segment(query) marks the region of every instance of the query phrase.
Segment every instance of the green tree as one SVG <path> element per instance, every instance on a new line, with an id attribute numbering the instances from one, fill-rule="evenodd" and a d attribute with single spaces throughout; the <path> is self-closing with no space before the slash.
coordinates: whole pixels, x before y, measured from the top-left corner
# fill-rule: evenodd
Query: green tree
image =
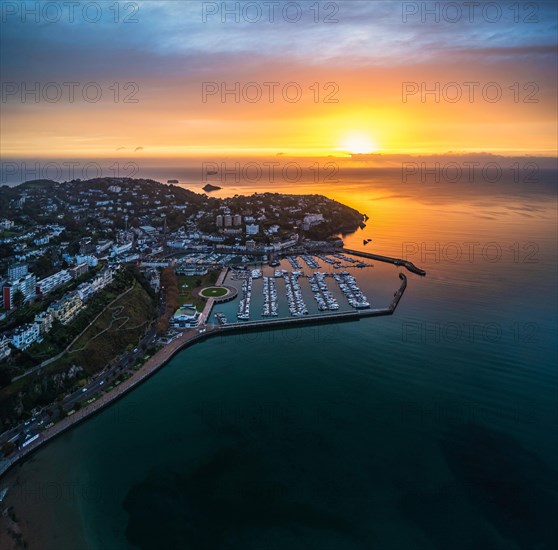
<path id="1" fill-rule="evenodd" d="M 14 254 L 14 250 L 12 246 L 8 244 L 3 244 L 3 245 L 0 249 L 0 259 L 8 258 L 10 257 Z"/>
<path id="2" fill-rule="evenodd" d="M 16 309 L 18 309 L 23 305 L 25 301 L 25 297 L 23 293 L 19 288 L 14 294 L 13 300 L 13 304 Z"/>
<path id="3" fill-rule="evenodd" d="M 33 271 L 38 278 L 42 278 L 47 276 L 51 274 L 53 264 L 52 259 L 52 252 L 48 252 L 43 255 L 35 262 Z"/>

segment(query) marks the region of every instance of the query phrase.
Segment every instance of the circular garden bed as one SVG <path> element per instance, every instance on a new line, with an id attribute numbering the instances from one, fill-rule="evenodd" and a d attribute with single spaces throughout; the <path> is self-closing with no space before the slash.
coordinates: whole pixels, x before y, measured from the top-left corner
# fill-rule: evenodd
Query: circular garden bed
<path id="1" fill-rule="evenodd" d="M 228 294 L 229 290 L 225 287 L 218 287 L 212 286 L 214 287 L 206 287 L 200 290 L 199 295 L 205 298 L 219 298 L 224 296 Z"/>

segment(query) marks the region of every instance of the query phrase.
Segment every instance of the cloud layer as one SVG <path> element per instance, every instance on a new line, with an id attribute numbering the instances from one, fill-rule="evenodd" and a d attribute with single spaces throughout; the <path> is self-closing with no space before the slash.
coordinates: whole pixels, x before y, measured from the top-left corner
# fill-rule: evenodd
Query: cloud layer
<path id="1" fill-rule="evenodd" d="M 538 1 L 535 12 L 520 3 L 514 12 L 509 2 L 480 2 L 471 13 L 462 2 L 339 1 L 335 2 L 182 2 L 157 0 L 132 3 L 99 2 L 101 14 L 76 8 L 72 22 L 65 2 L 11 2 L 18 13 L 7 12 L 3 4 L 0 65 L 3 88 L 2 149 L 13 155 L 64 150 L 96 154 L 139 141 L 156 154 L 181 154 L 192 147 L 236 148 L 334 148 L 343 132 L 369 131 L 384 148 L 446 150 L 456 149 L 533 150 L 546 152 L 555 148 L 556 102 L 556 3 Z M 504 92 L 498 103 L 462 100 L 456 103 L 414 94 L 406 104 L 402 100 L 402 83 L 435 84 L 478 82 L 482 85 L 495 80 Z M 237 101 L 230 95 L 221 101 L 221 92 L 203 99 L 203 82 L 214 82 L 228 89 L 251 82 L 299 83 L 305 98 L 298 101 Z M 84 86 L 91 81 L 101 90 L 101 99 L 95 103 L 83 99 Z M 65 91 L 58 101 L 46 101 L 43 94 L 48 83 L 57 85 Z M 324 103 L 327 82 L 337 83 L 336 103 Z M 527 83 L 537 84 L 536 103 L 524 104 Z M 39 84 L 41 95 L 36 103 L 33 94 L 22 96 L 21 87 Z M 22 14 L 22 4 L 39 5 L 39 14 Z M 73 103 L 65 93 L 71 82 L 78 83 Z M 440 5 L 438 14 L 427 10 Z M 45 94 L 56 94 L 54 85 Z"/>

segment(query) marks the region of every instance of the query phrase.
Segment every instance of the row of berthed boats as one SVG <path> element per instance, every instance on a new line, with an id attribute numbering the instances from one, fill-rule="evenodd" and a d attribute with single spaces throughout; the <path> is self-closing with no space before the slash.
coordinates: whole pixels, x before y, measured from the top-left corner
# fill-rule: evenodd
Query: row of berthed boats
<path id="1" fill-rule="evenodd" d="M 216 312 L 218 313 L 215 313 L 215 317 L 219 325 L 224 326 L 222 325 L 227 325 L 228 321 L 227 318 L 224 313 L 220 312 Z"/>
<path id="2" fill-rule="evenodd" d="M 298 270 L 303 268 L 303 267 L 295 256 L 288 256 L 287 259 L 290 264 L 294 270 Z"/>
<path id="3" fill-rule="evenodd" d="M 352 264 L 356 264 L 360 263 L 359 260 L 352 258 L 341 253 L 336 253 L 332 255 L 332 256 L 338 260 L 348 262 L 346 263 Z"/>
<path id="4" fill-rule="evenodd" d="M 329 289 L 325 279 L 327 274 L 325 273 L 315 272 L 308 280 L 315 299 L 318 305 L 318 310 L 323 311 L 328 310 L 333 311 L 339 309 L 339 304 Z"/>
<path id="5" fill-rule="evenodd" d="M 328 256 L 318 255 L 317 256 L 318 258 L 323 261 L 330 264 L 331 266 L 338 265 L 340 262 L 338 260 Z"/>
<path id="6" fill-rule="evenodd" d="M 322 260 L 330 264 L 333 268 L 338 269 L 343 268 L 343 262 L 354 265 L 356 267 L 362 268 L 367 267 L 371 267 L 374 265 L 361 261 L 357 260 L 346 255 L 341 253 L 335 253 L 330 256 L 326 256 L 318 255 L 317 257 Z"/>
<path id="7" fill-rule="evenodd" d="M 337 282 L 342 292 L 343 292 L 351 306 L 357 309 L 365 309 L 370 307 L 368 300 L 359 288 L 355 278 L 346 271 L 339 273 L 334 273 L 333 276 Z"/>
<path id="8" fill-rule="evenodd" d="M 264 300 L 263 311 L 262 315 L 266 317 L 271 316 L 278 316 L 278 305 L 276 285 L 275 279 L 271 277 L 263 277 L 263 286 Z"/>
<path id="9" fill-rule="evenodd" d="M 373 267 L 373 264 L 367 263 L 363 261 L 352 258 L 344 254 L 340 253 L 337 253 L 333 255 L 333 256 L 338 259 L 349 263 L 354 265 L 359 268 L 369 267 Z"/>
<path id="10" fill-rule="evenodd" d="M 307 264 L 309 268 L 314 269 L 321 269 L 321 265 L 315 260 L 315 258 L 309 255 L 302 255 L 301 257 L 303 261 Z"/>
<path id="11" fill-rule="evenodd" d="M 250 316 L 250 306 L 252 287 L 252 278 L 251 273 L 244 281 L 242 285 L 242 297 L 240 300 L 237 315 L 238 320 L 249 320 Z"/>
<path id="12" fill-rule="evenodd" d="M 298 279 L 301 274 L 299 271 L 294 271 L 290 273 L 283 271 L 283 276 L 285 283 L 288 306 L 291 316 L 298 317 L 305 315 L 309 313 L 303 298 L 301 288 Z"/>

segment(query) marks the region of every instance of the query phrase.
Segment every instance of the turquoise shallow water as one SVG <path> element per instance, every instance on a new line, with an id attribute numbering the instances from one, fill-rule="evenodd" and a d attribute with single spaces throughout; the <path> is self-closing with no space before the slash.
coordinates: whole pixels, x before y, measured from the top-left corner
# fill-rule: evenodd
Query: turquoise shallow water
<path id="1" fill-rule="evenodd" d="M 557 465 L 556 276 L 555 200 L 550 192 L 518 197 L 428 198 L 423 189 L 406 189 L 409 198 L 394 199 L 404 213 L 412 200 L 414 220 L 404 218 L 387 233 L 370 223 L 379 251 L 400 255 L 402 242 L 495 242 L 512 249 L 498 260 L 455 261 L 428 255 L 410 258 L 428 272 L 426 279 L 409 274 L 409 286 L 394 316 L 347 323 L 236 335 L 209 340 L 184 351 L 144 385 L 107 410 L 47 446 L 9 477 L 20 484 L 11 496 L 32 520 L 45 550 L 204 549 L 332 549 L 551 549 L 558 543 L 553 515 L 558 511 Z M 366 287 L 384 297 L 398 285 L 397 268 L 379 265 L 365 273 Z M 514 257 L 514 242 L 537 244 L 536 263 Z M 378 199 L 367 214 L 381 214 L 384 203 Z M 347 237 L 347 243 L 358 248 L 364 234 Z M 362 183 L 361 196 L 370 196 L 377 191 Z M 510 214 L 495 215 L 496 204 Z"/>

